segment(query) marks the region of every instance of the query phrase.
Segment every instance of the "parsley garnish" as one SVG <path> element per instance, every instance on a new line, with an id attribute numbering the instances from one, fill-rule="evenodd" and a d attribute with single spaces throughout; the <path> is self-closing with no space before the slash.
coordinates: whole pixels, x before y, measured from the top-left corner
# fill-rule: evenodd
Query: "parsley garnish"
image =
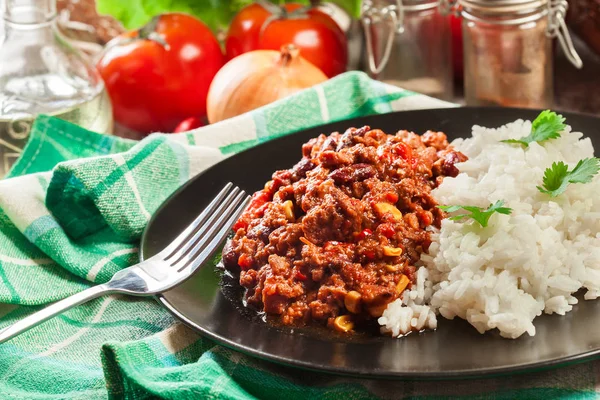
<path id="1" fill-rule="evenodd" d="M 512 213 L 512 209 L 507 207 L 503 207 L 503 200 L 497 200 L 494 204 L 490 204 L 488 208 L 484 210 L 480 207 L 472 206 L 461 206 L 457 205 L 453 206 L 437 206 L 442 210 L 449 213 L 455 212 L 462 209 L 471 213 L 469 214 L 461 214 L 450 217 L 449 220 L 459 220 L 465 218 L 471 218 L 477 222 L 483 227 L 487 227 L 489 219 L 495 212 L 508 215 Z"/>
<path id="2" fill-rule="evenodd" d="M 541 192 L 549 195 L 555 197 L 563 193 L 570 183 L 589 183 L 600 169 L 600 160 L 597 158 L 587 158 L 579 161 L 573 170 L 569 171 L 567 165 L 561 161 L 553 163 L 551 167 L 545 170 L 543 180 L 543 187 L 537 186 L 537 189 Z"/>
<path id="3" fill-rule="evenodd" d="M 561 136 L 560 132 L 564 130 L 566 126 L 564 123 L 565 119 L 563 116 L 549 110 L 546 110 L 541 112 L 537 118 L 533 121 L 531 133 L 527 136 L 517 139 L 501 140 L 505 143 L 518 144 L 524 145 L 526 148 L 532 142 L 542 142 L 551 139 L 559 138 Z"/>

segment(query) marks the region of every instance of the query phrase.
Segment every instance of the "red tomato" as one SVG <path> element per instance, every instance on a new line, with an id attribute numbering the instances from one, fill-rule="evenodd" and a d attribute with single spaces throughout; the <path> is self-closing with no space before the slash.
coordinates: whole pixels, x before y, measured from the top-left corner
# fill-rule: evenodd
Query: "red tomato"
<path id="1" fill-rule="evenodd" d="M 281 46 L 291 43 L 295 44 L 300 50 L 301 56 L 312 63 L 324 72 L 329 78 L 345 71 L 348 57 L 347 42 L 345 35 L 334 20 L 324 12 L 314 8 L 304 11 L 298 9 L 304 6 L 294 3 L 290 3 L 281 8 L 273 8 L 280 11 L 273 20 L 268 20 L 273 14 L 258 4 L 253 4 L 243 8 L 233 20 L 226 38 L 226 47 L 227 57 L 231 58 L 248 51 L 259 49 L 267 49 L 280 50 Z"/>
<path id="2" fill-rule="evenodd" d="M 173 133 L 177 133 L 186 132 L 196 128 L 198 128 L 204 125 L 204 123 L 202 119 L 197 117 L 191 117 L 181 121 L 173 131 Z"/>
<path id="3" fill-rule="evenodd" d="M 171 132 L 184 119 L 192 115 L 201 117 L 206 115 L 206 98 L 211 81 L 225 61 L 219 43 L 206 25 L 192 16 L 174 13 L 161 15 L 147 26 L 137 31 L 129 32 L 116 39 L 114 46 L 109 46 L 97 65 L 112 101 L 114 116 L 119 123 L 131 129 L 144 133 L 155 131 Z"/>
<path id="4" fill-rule="evenodd" d="M 256 3 L 253 3 L 243 8 L 232 20 L 226 37 L 225 44 L 226 55 L 228 60 L 247 52 L 254 50 L 259 49 L 258 44 L 261 28 L 267 19 L 271 14 L 262 6 Z"/>

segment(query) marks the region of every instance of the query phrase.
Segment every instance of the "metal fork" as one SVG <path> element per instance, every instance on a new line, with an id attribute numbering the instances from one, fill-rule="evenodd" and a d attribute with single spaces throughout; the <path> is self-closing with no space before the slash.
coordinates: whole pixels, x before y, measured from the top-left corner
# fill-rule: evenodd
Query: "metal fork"
<path id="1" fill-rule="evenodd" d="M 169 290 L 182 282 L 192 275 L 198 267 L 208 260 L 218 247 L 237 218 L 251 199 L 240 189 L 228 183 L 199 216 L 166 248 L 152 257 L 140 263 L 117 272 L 109 282 L 92 287 L 55 303 L 0 331 L 0 343 L 8 340 L 71 308 L 103 295 L 120 293 L 138 296 L 149 296 Z"/>

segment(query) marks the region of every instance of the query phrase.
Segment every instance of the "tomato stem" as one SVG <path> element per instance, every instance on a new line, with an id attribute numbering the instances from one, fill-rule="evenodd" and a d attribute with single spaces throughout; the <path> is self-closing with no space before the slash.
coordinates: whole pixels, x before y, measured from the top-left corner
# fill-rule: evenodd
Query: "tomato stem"
<path id="1" fill-rule="evenodd" d="M 148 23 L 138 30 L 137 38 L 145 40 L 149 40 L 157 43 L 162 46 L 165 50 L 169 50 L 171 48 L 163 36 L 156 32 L 157 27 L 161 16 L 157 15 L 152 18 Z"/>
<path id="2" fill-rule="evenodd" d="M 263 0 L 259 0 L 256 2 L 271 14 L 263 23 L 260 29 L 259 36 L 262 36 L 265 30 L 270 23 L 277 20 L 294 19 L 308 19 L 307 11 L 308 11 L 317 6 L 321 2 L 318 0 L 311 0 L 311 6 L 304 6 L 290 12 L 282 5 L 275 5 L 269 1 Z"/>

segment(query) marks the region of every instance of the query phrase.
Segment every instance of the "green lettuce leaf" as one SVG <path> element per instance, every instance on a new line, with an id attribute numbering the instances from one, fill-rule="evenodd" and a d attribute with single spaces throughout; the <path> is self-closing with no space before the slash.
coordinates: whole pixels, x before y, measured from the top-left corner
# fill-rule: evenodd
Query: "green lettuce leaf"
<path id="1" fill-rule="evenodd" d="M 195 16 L 204 22 L 215 32 L 226 28 L 233 17 L 240 9 L 253 2 L 250 0 L 133 0 L 97 0 L 97 9 L 100 14 L 106 14 L 110 15 L 122 23 L 126 29 L 136 29 L 142 26 L 155 16 L 162 13 L 173 12 L 184 12 Z M 331 3 L 337 4 L 354 17 L 359 17 L 361 0 L 331 0 Z M 298 3 L 309 4 L 309 0 L 297 0 Z M 274 1 L 274 3 L 284 3 L 284 1 Z"/>

